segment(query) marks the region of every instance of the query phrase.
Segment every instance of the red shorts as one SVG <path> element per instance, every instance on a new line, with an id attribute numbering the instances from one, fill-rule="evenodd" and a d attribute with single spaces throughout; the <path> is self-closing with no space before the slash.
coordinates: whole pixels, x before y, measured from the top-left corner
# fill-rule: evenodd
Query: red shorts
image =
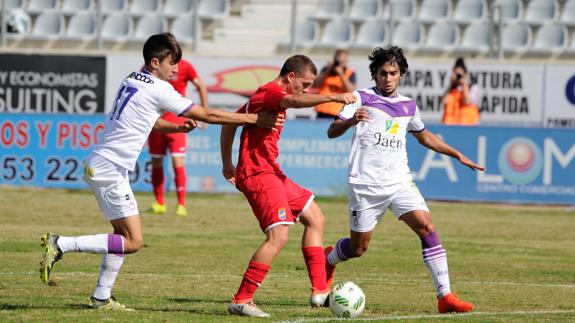
<path id="1" fill-rule="evenodd" d="M 156 131 L 151 131 L 148 140 L 149 150 L 149 154 L 153 157 L 162 157 L 166 155 L 166 150 L 169 150 L 172 156 L 179 157 L 185 156 L 186 146 L 186 133 L 164 133 Z"/>
<path id="2" fill-rule="evenodd" d="M 302 212 L 310 205 L 314 197 L 312 193 L 294 182 L 286 176 L 270 173 L 264 173 L 250 176 L 242 180 L 237 182 L 236 187 L 242 192 L 249 202 L 254 214 L 258 220 L 261 229 L 265 232 L 275 226 L 283 224 L 293 225 Z"/>

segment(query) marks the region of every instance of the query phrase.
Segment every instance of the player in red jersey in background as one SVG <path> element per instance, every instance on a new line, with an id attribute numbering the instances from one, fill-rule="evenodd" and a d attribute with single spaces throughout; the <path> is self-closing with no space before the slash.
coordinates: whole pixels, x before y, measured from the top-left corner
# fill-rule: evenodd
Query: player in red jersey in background
<path id="1" fill-rule="evenodd" d="M 288 241 L 288 228 L 298 220 L 305 226 L 302 238 L 302 250 L 312 287 L 310 302 L 313 307 L 324 306 L 330 290 L 326 280 L 323 241 L 324 216 L 315 202 L 313 194 L 288 178 L 280 168 L 277 159 L 279 152 L 278 143 L 283 126 L 267 131 L 261 131 L 255 127 L 245 126 L 242 132 L 239 158 L 237 168 L 232 163 L 232 147 L 237 126 L 223 126 L 221 134 L 221 152 L 224 177 L 234 184 L 247 198 L 266 238 L 252 256 L 239 288 L 228 307 L 229 314 L 258 317 L 270 317 L 253 303 L 253 295 L 266 276 L 272 262 Z M 356 98 L 350 93 L 334 95 L 322 95 L 306 93 L 316 77 L 317 69 L 311 60 L 303 55 L 295 55 L 286 60 L 277 78 L 261 87 L 238 112 L 253 113 L 266 110 L 276 112 L 285 117 L 286 108 L 304 108 L 327 102 L 352 103 Z"/>
<path id="2" fill-rule="evenodd" d="M 157 131 L 152 131 L 148 139 L 149 147 L 149 151 L 152 158 L 152 182 L 154 195 L 156 200 L 150 210 L 156 214 L 162 214 L 166 212 L 166 206 L 164 196 L 165 182 L 164 182 L 163 159 L 168 149 L 171 154 L 175 177 L 175 183 L 178 201 L 176 214 L 180 216 L 187 216 L 187 211 L 185 206 L 186 184 L 186 177 L 184 164 L 184 160 L 186 148 L 186 133 L 164 133 Z M 178 71 L 175 77 L 169 81 L 177 92 L 185 97 L 188 82 L 191 82 L 197 89 L 200 99 L 201 106 L 208 107 L 207 90 L 205 85 L 194 68 L 191 63 L 183 59 L 178 64 Z M 181 118 L 170 112 L 166 112 L 161 118 L 176 124 L 182 124 L 186 118 Z"/>

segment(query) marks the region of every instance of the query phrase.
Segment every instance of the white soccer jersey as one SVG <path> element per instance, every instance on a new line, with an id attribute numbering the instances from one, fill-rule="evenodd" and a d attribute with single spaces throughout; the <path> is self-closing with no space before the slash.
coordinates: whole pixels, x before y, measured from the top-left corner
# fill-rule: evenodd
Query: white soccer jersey
<path id="1" fill-rule="evenodd" d="M 338 117 L 344 120 L 352 118 L 357 109 L 363 106 L 367 108 L 369 115 L 369 122 L 359 122 L 354 128 L 349 163 L 349 183 L 358 184 L 365 184 L 388 185 L 404 181 L 411 181 L 412 177 L 408 165 L 406 146 L 406 132 L 411 131 L 422 131 L 425 127 L 420 117 L 417 105 L 413 99 L 399 95 L 395 97 L 384 97 L 377 88 L 374 87 L 353 92 L 357 99 L 355 103 L 344 106 Z"/>
<path id="2" fill-rule="evenodd" d="M 93 153 L 100 155 L 108 160 L 129 170 L 134 168 L 138 157 L 155 122 L 166 110 L 179 115 L 184 113 L 193 106 L 193 102 L 175 91 L 171 84 L 155 77 L 146 71 L 134 72 L 124 79 L 117 93 L 112 110 L 106 117 L 105 130 L 100 142 L 95 146 Z"/>

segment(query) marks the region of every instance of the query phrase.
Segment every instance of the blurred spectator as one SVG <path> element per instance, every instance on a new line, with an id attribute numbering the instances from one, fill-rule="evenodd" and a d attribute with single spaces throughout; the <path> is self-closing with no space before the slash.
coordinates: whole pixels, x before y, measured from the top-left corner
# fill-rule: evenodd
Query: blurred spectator
<path id="1" fill-rule="evenodd" d="M 476 84 L 470 84 L 467 74 L 467 69 L 463 58 L 459 57 L 456 61 L 452 70 L 449 87 L 444 94 L 442 100 L 444 111 L 442 122 L 448 125 L 477 125 L 479 121 L 479 94 L 480 90 Z"/>
<path id="2" fill-rule="evenodd" d="M 325 95 L 338 94 L 355 91 L 356 85 L 356 75 L 354 70 L 348 66 L 349 54 L 347 50 L 339 49 L 335 51 L 334 56 L 321 71 L 314 83 L 314 88 L 316 88 L 319 94 Z M 317 116 L 319 118 L 334 118 L 340 111 L 342 107 L 342 104 L 334 102 L 330 102 L 316 106 Z"/>
<path id="3" fill-rule="evenodd" d="M 30 28 L 31 24 L 31 19 L 29 15 L 21 10 L 15 9 L 11 10 L 7 13 L 6 24 L 6 29 L 8 33 L 14 33 L 23 34 L 28 32 Z"/>

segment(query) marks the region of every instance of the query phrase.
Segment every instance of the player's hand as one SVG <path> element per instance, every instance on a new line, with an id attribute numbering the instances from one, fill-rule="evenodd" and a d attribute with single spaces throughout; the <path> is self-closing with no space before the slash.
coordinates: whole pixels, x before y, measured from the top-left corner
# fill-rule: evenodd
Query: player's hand
<path id="1" fill-rule="evenodd" d="M 229 166 L 224 166 L 222 169 L 222 173 L 225 179 L 233 185 L 235 186 L 235 167 L 232 165 L 227 165 Z"/>
<path id="2" fill-rule="evenodd" d="M 356 96 L 351 93 L 342 93 L 344 94 L 340 94 L 332 96 L 332 101 L 334 102 L 346 104 L 354 103 L 356 100 Z"/>
<path id="3" fill-rule="evenodd" d="M 485 171 L 485 167 L 479 165 L 475 163 L 466 157 L 467 156 L 462 155 L 459 159 L 460 163 L 466 166 L 475 171 L 476 170 Z"/>
<path id="4" fill-rule="evenodd" d="M 283 126 L 285 120 L 284 116 L 275 112 L 263 111 L 257 114 L 256 126 L 263 128 L 271 129 L 277 131 L 277 127 Z"/>
<path id="5" fill-rule="evenodd" d="M 352 118 L 352 121 L 353 125 L 357 125 L 360 122 L 365 121 L 363 122 L 369 121 L 369 115 L 366 107 L 359 107 L 361 108 L 357 109 Z"/>
<path id="6" fill-rule="evenodd" d="M 198 126 L 197 121 L 190 119 L 186 119 L 184 122 L 184 124 L 178 126 L 178 132 L 183 133 L 187 133 L 191 131 L 197 127 Z"/>

